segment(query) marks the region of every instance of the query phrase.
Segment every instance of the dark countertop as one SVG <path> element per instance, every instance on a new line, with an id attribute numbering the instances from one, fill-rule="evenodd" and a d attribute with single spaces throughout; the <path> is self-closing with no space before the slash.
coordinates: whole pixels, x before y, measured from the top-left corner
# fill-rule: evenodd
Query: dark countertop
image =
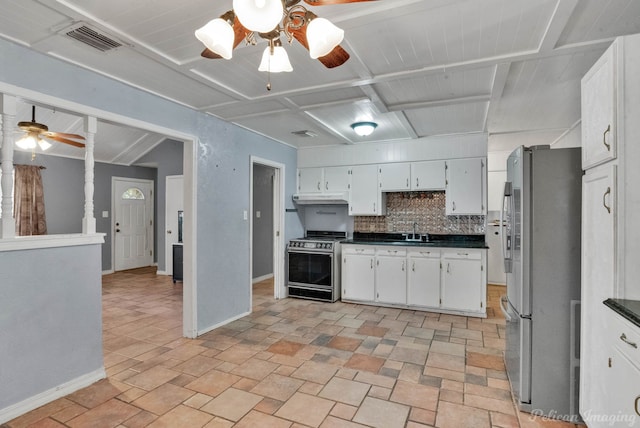
<path id="1" fill-rule="evenodd" d="M 603 303 L 624 318 L 628 320 L 638 327 L 640 327 L 640 301 L 636 300 L 620 299 L 613 299 L 611 298 L 604 301 Z"/>
<path id="2" fill-rule="evenodd" d="M 354 232 L 353 238 L 342 241 L 345 244 L 380 245 L 402 246 L 433 247 L 463 248 L 484 249 L 488 248 L 484 235 L 454 235 L 428 234 L 420 241 L 406 241 L 402 233 L 368 233 Z"/>

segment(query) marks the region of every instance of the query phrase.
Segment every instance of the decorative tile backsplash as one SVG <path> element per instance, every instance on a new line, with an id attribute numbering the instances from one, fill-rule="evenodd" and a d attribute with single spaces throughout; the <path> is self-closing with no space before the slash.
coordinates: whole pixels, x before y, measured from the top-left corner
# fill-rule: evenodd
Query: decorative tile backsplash
<path id="1" fill-rule="evenodd" d="M 354 221 L 354 231 L 361 232 L 391 233 L 395 232 L 404 233 L 413 233 L 414 223 L 418 223 L 415 230 L 419 233 L 444 234 L 485 234 L 485 216 L 470 216 L 466 215 L 446 216 L 445 195 L 444 190 L 435 192 L 399 192 L 387 193 L 386 204 L 386 216 L 355 216 Z"/>

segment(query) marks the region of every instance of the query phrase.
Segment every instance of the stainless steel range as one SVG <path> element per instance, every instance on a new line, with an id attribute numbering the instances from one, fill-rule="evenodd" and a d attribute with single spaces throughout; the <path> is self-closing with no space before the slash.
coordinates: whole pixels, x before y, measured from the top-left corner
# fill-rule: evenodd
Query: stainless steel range
<path id="1" fill-rule="evenodd" d="M 344 240 L 347 236 L 346 232 L 314 231 L 307 231 L 306 237 L 292 240 L 288 244 L 288 293 L 290 297 L 294 297 L 325 301 L 334 302 L 340 297 L 340 260 L 341 256 L 340 241 Z"/>

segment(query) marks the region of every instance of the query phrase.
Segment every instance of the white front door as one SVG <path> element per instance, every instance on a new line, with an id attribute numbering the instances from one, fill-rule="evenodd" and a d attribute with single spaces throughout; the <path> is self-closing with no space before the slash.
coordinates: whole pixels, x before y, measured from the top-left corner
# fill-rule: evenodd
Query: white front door
<path id="1" fill-rule="evenodd" d="M 184 197 L 184 184 L 183 175 L 177 176 L 166 176 L 165 206 L 166 208 L 165 217 L 165 272 L 168 276 L 173 274 L 173 244 L 183 241 L 180 231 L 185 232 L 180 227 L 179 213 L 183 213 Z"/>
<path id="2" fill-rule="evenodd" d="M 114 245 L 115 261 L 114 270 L 117 271 L 153 265 L 153 201 L 152 197 L 153 181 L 121 178 L 114 178 L 112 183 L 114 207 Z"/>

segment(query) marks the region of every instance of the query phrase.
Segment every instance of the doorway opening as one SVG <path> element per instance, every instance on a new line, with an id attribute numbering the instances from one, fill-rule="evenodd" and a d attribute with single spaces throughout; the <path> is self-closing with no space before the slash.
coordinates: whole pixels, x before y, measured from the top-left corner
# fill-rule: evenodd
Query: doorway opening
<path id="1" fill-rule="evenodd" d="M 250 267 L 250 302 L 253 302 L 253 284 L 262 281 L 273 279 L 273 297 L 277 299 L 286 297 L 286 291 L 284 285 L 285 246 L 284 241 L 284 165 L 252 156 L 250 168 L 251 173 L 250 182 Z"/>

